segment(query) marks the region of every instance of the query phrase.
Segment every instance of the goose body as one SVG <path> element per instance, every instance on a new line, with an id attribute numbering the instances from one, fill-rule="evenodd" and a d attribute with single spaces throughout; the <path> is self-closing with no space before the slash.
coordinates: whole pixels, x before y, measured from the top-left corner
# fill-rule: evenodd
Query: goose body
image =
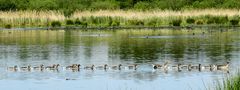
<path id="1" fill-rule="evenodd" d="M 136 70 L 138 65 L 136 64 L 132 64 L 134 65 L 128 65 L 129 70 L 130 69 L 132 69 Z"/>
<path id="2" fill-rule="evenodd" d="M 102 65 L 104 66 L 98 66 L 95 68 L 99 69 L 103 69 L 106 70 L 108 65 L 106 64 Z"/>
<path id="3" fill-rule="evenodd" d="M 172 66 L 172 68 L 181 69 L 181 64 L 177 64 L 176 66 Z"/>
<path id="4" fill-rule="evenodd" d="M 93 65 L 89 66 L 85 66 L 84 69 L 89 69 L 93 70 L 95 66 Z"/>
<path id="5" fill-rule="evenodd" d="M 196 69 L 200 71 L 201 71 L 201 64 L 195 65 L 193 65 L 189 64 L 188 66 L 188 70 L 191 71 L 192 69 Z"/>
<path id="6" fill-rule="evenodd" d="M 16 65 L 12 67 L 8 67 L 7 70 L 12 71 L 17 71 L 18 69 L 17 65 Z"/>
<path id="7" fill-rule="evenodd" d="M 158 64 L 152 64 L 153 68 L 156 69 L 162 68 L 162 65 Z"/>
<path id="8" fill-rule="evenodd" d="M 51 66 L 44 67 L 47 69 L 54 70 L 58 70 L 58 67 L 61 65 L 57 64 L 54 64 Z"/>
<path id="9" fill-rule="evenodd" d="M 42 63 L 40 66 L 36 66 L 32 68 L 35 70 L 41 70 L 41 72 L 44 68 L 44 65 Z"/>
<path id="10" fill-rule="evenodd" d="M 21 70 L 26 71 L 31 71 L 31 65 L 26 66 L 20 67 Z"/>
<path id="11" fill-rule="evenodd" d="M 120 71 L 122 64 L 118 64 L 120 65 L 114 65 L 110 67 L 113 69 L 119 69 Z"/>
<path id="12" fill-rule="evenodd" d="M 217 67 L 217 70 L 225 70 L 229 68 L 229 62 L 227 62 L 228 63 L 223 65 L 219 65 L 215 66 Z"/>
<path id="13" fill-rule="evenodd" d="M 66 69 L 80 69 L 80 66 L 82 65 L 78 64 L 73 64 L 71 65 L 66 67 Z"/>

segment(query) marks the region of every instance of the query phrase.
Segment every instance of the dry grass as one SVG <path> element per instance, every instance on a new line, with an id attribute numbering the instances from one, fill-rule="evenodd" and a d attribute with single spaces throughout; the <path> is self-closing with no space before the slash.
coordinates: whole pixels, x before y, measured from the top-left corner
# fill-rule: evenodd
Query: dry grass
<path id="1" fill-rule="evenodd" d="M 0 11 L 0 18 L 3 19 L 10 20 L 22 18 L 26 18 L 37 19 L 43 19 L 58 20 L 63 20 L 65 19 L 64 15 L 57 11 L 10 11 L 6 12 L 4 11 Z"/>
<path id="2" fill-rule="evenodd" d="M 94 16 L 107 16 L 118 17 L 131 18 L 144 19 L 154 17 L 164 17 L 162 18 L 169 17 L 188 17 L 201 16 L 205 15 L 220 16 L 229 16 L 240 15 L 240 10 L 232 9 L 205 9 L 203 10 L 187 10 L 177 11 L 165 10 L 147 11 L 129 11 L 117 10 L 111 11 L 107 10 L 101 11 L 92 11 L 94 12 L 88 11 L 78 11 L 74 13 L 72 17 L 75 18 L 85 17 Z"/>

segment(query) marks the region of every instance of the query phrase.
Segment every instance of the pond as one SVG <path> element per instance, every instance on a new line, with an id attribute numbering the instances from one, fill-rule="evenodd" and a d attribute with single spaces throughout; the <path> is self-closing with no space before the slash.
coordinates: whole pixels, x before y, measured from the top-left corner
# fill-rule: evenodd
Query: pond
<path id="1" fill-rule="evenodd" d="M 94 90 L 183 90 L 194 89 L 192 90 L 212 89 L 217 82 L 222 80 L 225 77 L 236 73 L 240 64 L 240 30 L 156 30 L 2 30 L 0 33 L 0 88 L 4 90 L 65 90 L 69 89 Z M 181 70 L 173 68 L 172 66 L 180 64 L 185 65 L 196 65 L 200 64 L 204 66 L 212 64 L 226 64 L 226 62 L 230 62 L 230 66 L 228 70 L 212 70 L 205 69 L 200 71 L 197 69 L 190 70 L 182 67 Z M 42 65 L 47 66 L 55 64 L 60 65 L 58 70 L 51 70 L 47 69 L 41 70 L 23 70 L 11 71 L 7 68 L 16 65 L 19 67 L 31 65 L 32 67 Z M 101 65 L 108 64 L 108 67 L 106 70 L 94 68 L 94 70 L 87 70 L 82 67 L 91 65 L 94 64 L 96 67 Z M 65 67 L 72 64 L 81 64 L 80 70 L 75 71 L 67 69 Z M 153 69 L 152 64 L 163 64 L 168 62 L 168 68 L 164 69 Z M 108 68 L 117 64 L 122 64 L 121 70 Z M 137 64 L 138 66 L 136 70 L 127 68 L 128 66 L 133 64 Z"/>

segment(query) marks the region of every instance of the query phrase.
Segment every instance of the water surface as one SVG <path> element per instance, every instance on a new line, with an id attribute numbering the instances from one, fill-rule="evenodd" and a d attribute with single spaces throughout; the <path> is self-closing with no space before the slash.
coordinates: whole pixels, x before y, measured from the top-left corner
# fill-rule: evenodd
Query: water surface
<path id="1" fill-rule="evenodd" d="M 75 89 L 90 90 L 173 90 L 200 89 L 213 88 L 214 84 L 217 80 L 221 80 L 226 76 L 234 74 L 240 64 L 240 31 L 236 30 L 229 30 L 225 31 L 215 30 L 51 30 L 13 30 L 11 31 L 5 30 L 0 32 L 0 89 L 15 90 L 17 89 L 22 90 L 42 90 L 46 89 L 57 90 Z M 230 63 L 230 67 L 229 72 L 221 70 L 212 71 L 208 70 L 204 70 L 200 71 L 196 70 L 188 71 L 187 69 L 183 69 L 180 71 L 170 68 L 167 71 L 163 70 L 154 70 L 150 64 L 162 64 L 168 61 L 170 66 L 180 63 L 185 65 L 190 64 L 196 65 L 200 63 L 203 65 L 216 64 L 225 64 L 228 60 Z M 96 66 L 105 64 L 112 65 L 122 64 L 123 68 L 120 70 L 107 69 L 107 70 L 98 69 L 94 70 L 88 70 L 80 69 L 80 71 L 75 71 L 67 70 L 63 67 L 77 62 L 83 66 L 94 64 Z M 42 64 L 46 66 L 54 64 L 60 64 L 59 70 L 46 70 L 40 71 L 36 70 L 26 71 L 8 71 L 7 67 L 16 65 L 21 66 L 25 66 L 30 65 L 35 66 Z M 138 64 L 139 66 L 137 70 L 128 69 L 124 67 L 131 64 Z"/>

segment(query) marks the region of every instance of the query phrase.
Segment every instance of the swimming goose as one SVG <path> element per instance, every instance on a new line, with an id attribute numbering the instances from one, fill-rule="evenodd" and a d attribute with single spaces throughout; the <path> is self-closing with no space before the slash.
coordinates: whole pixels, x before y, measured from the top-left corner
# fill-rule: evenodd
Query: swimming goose
<path id="1" fill-rule="evenodd" d="M 211 64 L 210 67 L 210 71 L 213 71 L 217 69 L 217 66 L 213 64 Z"/>
<path id="2" fill-rule="evenodd" d="M 85 66 L 84 69 L 89 69 L 93 70 L 95 66 L 93 65 L 89 66 Z"/>
<path id="3" fill-rule="evenodd" d="M 71 65 L 66 67 L 66 69 L 79 69 L 81 65 L 79 64 L 73 64 Z"/>
<path id="4" fill-rule="evenodd" d="M 217 65 L 216 68 L 217 66 L 217 70 L 227 70 L 229 67 L 229 62 L 225 63 L 227 64 L 221 65 Z"/>
<path id="5" fill-rule="evenodd" d="M 182 64 L 178 64 L 175 66 L 171 66 L 174 68 L 180 69 Z"/>
<path id="6" fill-rule="evenodd" d="M 168 64 L 169 62 L 168 61 L 166 62 L 162 65 L 158 64 L 153 64 L 153 68 L 156 69 L 161 69 L 162 68 L 166 70 L 168 68 Z"/>
<path id="7" fill-rule="evenodd" d="M 18 68 L 16 64 L 15 66 L 11 67 L 8 67 L 7 70 L 12 71 L 17 71 Z"/>
<path id="8" fill-rule="evenodd" d="M 188 70 L 191 71 L 193 69 L 199 69 L 197 70 L 201 71 L 201 64 L 200 64 L 193 66 L 190 64 L 188 66 Z"/>
<path id="9" fill-rule="evenodd" d="M 153 68 L 156 69 L 161 68 L 163 66 L 159 64 L 152 64 Z"/>
<path id="10" fill-rule="evenodd" d="M 57 64 L 54 64 L 51 66 L 44 67 L 47 69 L 54 70 L 58 70 L 58 67 L 61 65 Z"/>
<path id="11" fill-rule="evenodd" d="M 26 66 L 20 67 L 21 70 L 26 71 L 26 70 L 29 71 L 31 70 L 31 65 Z"/>
<path id="12" fill-rule="evenodd" d="M 120 65 L 115 65 L 110 68 L 114 69 L 119 69 L 120 71 L 122 64 L 118 64 Z"/>
<path id="13" fill-rule="evenodd" d="M 106 70 L 108 65 L 106 64 L 102 65 L 104 66 L 98 66 L 95 68 L 99 69 L 103 69 Z"/>
<path id="14" fill-rule="evenodd" d="M 41 70 L 41 72 L 44 68 L 44 65 L 42 63 L 40 66 L 36 66 L 32 68 L 34 69 Z"/>
<path id="15" fill-rule="evenodd" d="M 130 69 L 132 69 L 136 70 L 137 68 L 137 64 L 132 64 L 134 65 L 128 65 L 129 70 Z"/>

